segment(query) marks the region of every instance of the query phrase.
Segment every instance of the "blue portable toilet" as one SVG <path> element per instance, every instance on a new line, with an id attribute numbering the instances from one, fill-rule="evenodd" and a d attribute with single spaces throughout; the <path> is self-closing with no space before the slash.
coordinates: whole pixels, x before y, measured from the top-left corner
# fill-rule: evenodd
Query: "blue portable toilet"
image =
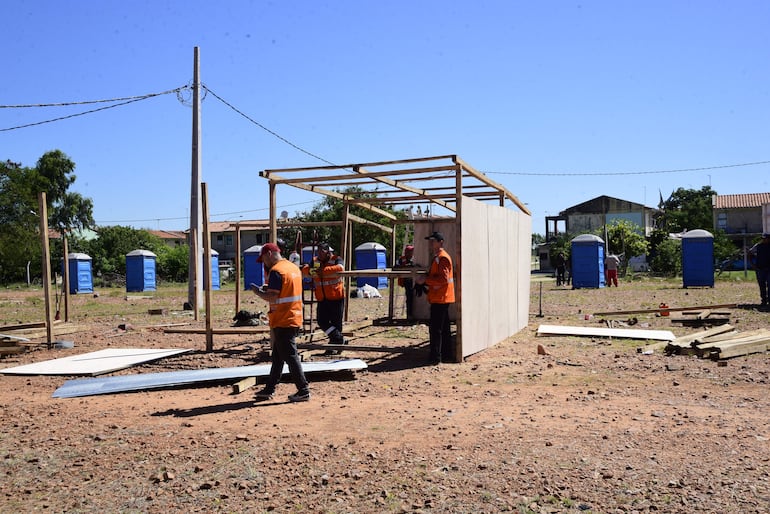
<path id="1" fill-rule="evenodd" d="M 72 253 L 68 255 L 69 294 L 88 293 L 93 293 L 92 258 L 84 253 Z"/>
<path id="2" fill-rule="evenodd" d="M 599 236 L 588 234 L 583 234 L 572 239 L 571 244 L 571 273 L 573 289 L 584 288 L 603 288 L 605 285 L 605 278 L 604 261 L 605 255 L 604 242 Z"/>
<path id="3" fill-rule="evenodd" d="M 219 260 L 218 253 L 215 249 L 210 249 L 211 263 L 211 267 L 212 285 L 211 290 L 220 290 L 220 281 Z M 204 276 L 204 288 L 207 284 L 207 278 L 208 277 Z"/>
<path id="4" fill-rule="evenodd" d="M 355 248 L 355 269 L 387 269 L 386 250 L 384 246 L 375 242 L 368 242 L 360 245 Z M 367 284 L 378 289 L 387 288 L 388 284 L 387 277 L 361 277 L 357 278 L 357 287 L 362 287 Z"/>
<path id="5" fill-rule="evenodd" d="M 256 261 L 259 256 L 260 256 L 262 245 L 254 245 L 243 251 L 244 286 L 244 290 L 249 290 L 252 283 L 260 286 L 265 283 L 264 264 Z"/>
<path id="6" fill-rule="evenodd" d="M 156 262 L 157 256 L 153 252 L 146 250 L 135 250 L 126 254 L 126 292 L 156 291 Z"/>
<path id="7" fill-rule="evenodd" d="M 697 229 L 685 233 L 682 237 L 682 263 L 683 287 L 696 286 L 703 286 L 714 287 L 714 237 L 710 232 L 701 229 Z"/>

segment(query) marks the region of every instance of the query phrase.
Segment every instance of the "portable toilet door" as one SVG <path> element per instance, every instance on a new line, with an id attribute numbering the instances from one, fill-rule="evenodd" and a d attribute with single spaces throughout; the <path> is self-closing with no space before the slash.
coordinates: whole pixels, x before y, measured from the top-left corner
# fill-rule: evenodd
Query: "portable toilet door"
<path id="1" fill-rule="evenodd" d="M 264 267 L 263 263 L 257 262 L 261 252 L 262 245 L 254 245 L 243 251 L 244 288 L 244 290 L 249 290 L 252 283 L 258 286 L 264 285 L 265 281 Z"/>
<path id="2" fill-rule="evenodd" d="M 386 250 L 384 246 L 375 242 L 369 242 L 362 244 L 355 248 L 355 269 L 387 269 Z M 362 287 L 367 284 L 378 289 L 382 289 L 387 288 L 388 284 L 387 277 L 361 277 L 357 278 L 357 287 Z"/>
<path id="3" fill-rule="evenodd" d="M 682 264 L 683 286 L 685 288 L 692 286 L 701 286 L 714 287 L 714 237 L 710 232 L 701 229 L 697 229 L 685 233 L 682 237 Z"/>
<path id="4" fill-rule="evenodd" d="M 588 234 L 583 234 L 572 239 L 571 244 L 571 269 L 572 285 L 573 289 L 584 288 L 603 288 L 605 284 L 604 261 L 604 242 L 599 236 Z"/>
<path id="5" fill-rule="evenodd" d="M 210 249 L 210 254 L 211 258 L 210 260 L 212 281 L 212 285 L 211 290 L 220 290 L 220 281 L 219 260 L 218 253 L 215 249 Z M 204 274 L 204 289 L 207 285 L 207 278 Z"/>
<path id="6" fill-rule="evenodd" d="M 72 253 L 68 255 L 69 294 L 88 293 L 93 293 L 92 258 L 84 253 Z"/>
<path id="7" fill-rule="evenodd" d="M 156 291 L 156 261 L 157 257 L 153 252 L 146 250 L 135 250 L 126 254 L 126 288 L 127 292 Z"/>

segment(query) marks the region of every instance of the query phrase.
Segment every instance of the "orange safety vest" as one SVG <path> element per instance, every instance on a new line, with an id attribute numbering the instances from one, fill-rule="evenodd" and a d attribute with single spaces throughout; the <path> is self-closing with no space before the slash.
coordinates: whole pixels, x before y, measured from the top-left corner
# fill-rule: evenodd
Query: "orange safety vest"
<path id="1" fill-rule="evenodd" d="M 280 327 L 284 328 L 297 327 L 302 327 L 303 322 L 302 301 L 302 281 L 300 269 L 288 260 L 284 259 L 277 262 L 273 267 L 271 271 L 275 271 L 280 274 L 282 281 L 281 289 L 277 298 L 269 304 L 268 318 L 270 327 Z"/>
<path id="2" fill-rule="evenodd" d="M 427 299 L 430 304 L 441 304 L 454 303 L 455 301 L 452 259 L 444 249 L 440 248 L 438 253 L 433 260 L 428 275 L 425 280 L 425 283 L 428 287 Z M 440 266 L 441 259 L 447 260 L 449 269 L 449 276 L 445 277 L 444 272 Z"/>
<path id="3" fill-rule="evenodd" d="M 345 298 L 343 277 L 336 273 L 344 270 L 343 261 L 338 255 L 332 255 L 326 264 L 321 264 L 313 276 L 314 286 L 314 292 L 318 301 L 329 300 L 340 300 Z"/>

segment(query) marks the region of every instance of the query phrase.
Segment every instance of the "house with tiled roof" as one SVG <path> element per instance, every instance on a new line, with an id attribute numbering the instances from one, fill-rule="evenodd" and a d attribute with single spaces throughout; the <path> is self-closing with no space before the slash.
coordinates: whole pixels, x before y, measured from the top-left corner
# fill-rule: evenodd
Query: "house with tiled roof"
<path id="1" fill-rule="evenodd" d="M 240 236 L 240 244 L 241 252 L 255 245 L 260 245 L 269 241 L 270 227 L 269 220 L 240 220 L 238 221 L 231 221 L 209 222 L 208 227 L 211 239 L 211 248 L 219 253 L 219 259 L 220 263 L 227 262 L 231 262 L 236 258 L 235 245 L 236 229 L 239 228 Z"/>
<path id="2" fill-rule="evenodd" d="M 187 245 L 187 236 L 186 232 L 182 231 L 156 230 L 146 230 L 151 234 L 161 239 L 167 247 L 174 248 L 183 245 Z"/>
<path id="3" fill-rule="evenodd" d="M 736 242 L 743 242 L 744 246 L 753 239 L 770 229 L 768 216 L 770 216 L 770 192 L 764 193 L 733 194 L 725 195 L 713 195 L 712 200 L 714 228 L 725 232 L 729 238 Z"/>

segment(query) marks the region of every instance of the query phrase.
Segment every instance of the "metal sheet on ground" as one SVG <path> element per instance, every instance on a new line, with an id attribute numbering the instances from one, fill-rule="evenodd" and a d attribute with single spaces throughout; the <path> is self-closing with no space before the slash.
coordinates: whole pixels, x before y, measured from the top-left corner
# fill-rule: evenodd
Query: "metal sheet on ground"
<path id="1" fill-rule="evenodd" d="M 4 369 L 0 369 L 0 373 L 5 374 L 28 375 L 89 375 L 93 376 L 127 368 L 134 365 L 159 359 L 191 351 L 190 349 L 154 349 L 131 348 L 127 349 L 107 349 L 19 366 Z"/>
<path id="2" fill-rule="evenodd" d="M 643 339 L 673 341 L 676 337 L 671 331 L 663 330 L 627 329 L 617 329 L 593 327 L 567 326 L 539 325 L 537 335 L 563 335 L 611 337 L 637 339 Z"/>
<path id="3" fill-rule="evenodd" d="M 231 379 L 239 379 L 247 377 L 268 376 L 270 369 L 270 364 L 260 365 L 165 372 L 71 380 L 66 382 L 53 393 L 53 397 L 60 398 L 67 398 L 151 389 Z M 325 371 L 339 371 L 367 369 L 367 364 L 359 359 L 344 359 L 335 361 L 321 362 L 309 362 L 303 363 L 303 369 L 305 373 Z M 288 374 L 288 367 L 284 365 L 283 373 Z"/>

